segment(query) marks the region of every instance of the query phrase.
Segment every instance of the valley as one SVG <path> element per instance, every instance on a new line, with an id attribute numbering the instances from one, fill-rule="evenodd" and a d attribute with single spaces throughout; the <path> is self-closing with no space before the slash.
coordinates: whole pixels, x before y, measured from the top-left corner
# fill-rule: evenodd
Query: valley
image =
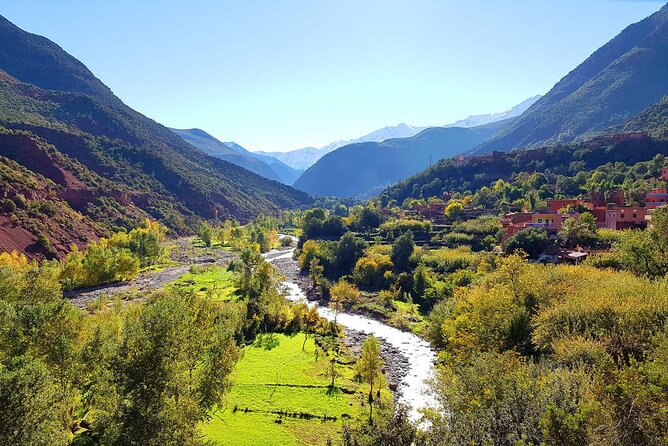
<path id="1" fill-rule="evenodd" d="M 668 5 L 664 2 L 446 2 L 330 4 L 199 2 L 158 7 L 119 0 L 113 7 L 27 2 L 3 5 L 0 26 L 0 446 L 656 446 L 668 444 Z M 256 149 L 305 147 L 284 152 Z"/>

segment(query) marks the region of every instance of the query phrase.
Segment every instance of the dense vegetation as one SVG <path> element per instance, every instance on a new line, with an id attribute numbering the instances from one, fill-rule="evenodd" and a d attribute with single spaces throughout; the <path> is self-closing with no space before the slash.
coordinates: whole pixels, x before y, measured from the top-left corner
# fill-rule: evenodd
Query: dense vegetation
<path id="1" fill-rule="evenodd" d="M 150 222 L 128 233 L 119 233 L 71 253 L 62 261 L 29 262 L 23 254 L 0 254 L 0 402 L 0 438 L 14 445 L 172 445 L 205 444 L 208 438 L 225 444 L 238 434 L 216 423 L 222 417 L 244 423 L 252 420 L 236 413 L 266 413 L 266 426 L 276 426 L 275 417 L 295 426 L 310 427 L 315 419 L 321 426 L 313 434 L 314 441 L 337 437 L 341 429 L 341 417 L 368 417 L 370 412 L 363 409 L 370 391 L 377 403 L 391 400 L 388 394 L 376 401 L 380 364 L 376 349 L 362 356 L 359 370 L 352 366 L 356 361 L 339 342 L 340 330 L 320 318 L 312 307 L 290 303 L 283 297 L 275 269 L 260 256 L 257 234 L 270 232 L 275 220 L 261 219 L 245 228 L 235 226 L 222 249 L 235 246 L 240 255 L 225 270 L 215 265 L 191 268 L 191 272 L 164 290 L 113 301 L 102 298 L 81 311 L 64 299 L 62 289 L 115 282 L 136 275 L 140 268 L 156 264 L 165 258 L 164 226 Z M 257 405 L 251 394 L 244 393 L 243 365 L 235 373 L 235 385 L 242 386 L 228 397 L 231 374 L 244 350 L 248 366 L 255 370 L 251 356 L 265 350 L 259 361 L 275 358 L 279 363 L 266 363 L 265 386 L 256 387 L 274 393 L 279 383 L 274 375 L 287 359 L 292 365 L 282 384 L 290 387 L 276 403 Z M 214 290 L 202 293 L 200 287 L 208 283 L 214 273 Z M 234 411 L 227 410 L 229 400 L 235 403 Z M 309 374 L 312 367 L 322 376 Z M 304 402 L 304 391 L 311 395 Z M 227 281 L 221 290 L 222 278 Z"/>
<path id="2" fill-rule="evenodd" d="M 475 153 L 479 154 L 499 150 L 507 151 L 518 148 L 528 148 L 540 145 L 567 142 L 588 133 L 603 131 L 612 126 L 622 124 L 662 98 L 668 90 L 668 53 L 665 35 L 668 31 L 668 6 L 664 6 L 661 10 L 641 21 L 628 27 L 564 77 L 546 94 L 509 126 L 493 138 L 476 148 Z"/>
<path id="3" fill-rule="evenodd" d="M 650 230 L 597 231 L 586 213 L 558 234 L 560 238 L 587 236 L 612 243 L 612 251 L 594 257 L 580 266 L 531 264 L 522 253 L 503 257 L 484 250 L 475 253 L 470 247 L 440 248 L 415 246 L 410 229 L 390 233 L 390 243 L 367 232 L 345 233 L 339 240 L 305 239 L 297 257 L 301 267 L 309 271 L 313 284 L 334 309 L 362 312 L 426 336 L 439 351 L 441 361 L 434 388 L 439 400 L 438 410 L 426 414 L 431 426 L 420 434 L 402 411 L 383 414 L 373 426 L 352 426 L 343 433 L 345 445 L 370 445 L 384 438 L 396 438 L 395 444 L 463 445 L 478 444 L 511 445 L 521 444 L 550 445 L 657 445 L 666 443 L 668 379 L 667 335 L 668 295 L 665 280 L 668 269 L 664 254 L 668 251 L 668 207 L 655 210 Z M 468 231 L 481 242 L 494 219 L 486 217 L 457 223 L 458 231 Z M 314 216 L 327 220 L 328 212 L 315 211 L 303 217 L 304 228 Z M 409 228 L 414 223 L 391 220 L 380 225 Z M 526 229 L 526 240 L 539 236 Z M 550 243 L 546 236 L 540 243 Z"/>

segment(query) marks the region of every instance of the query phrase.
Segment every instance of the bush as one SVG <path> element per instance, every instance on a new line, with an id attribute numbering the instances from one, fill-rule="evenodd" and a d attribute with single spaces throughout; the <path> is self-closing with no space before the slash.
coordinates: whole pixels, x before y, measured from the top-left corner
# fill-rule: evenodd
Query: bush
<path id="1" fill-rule="evenodd" d="M 7 199 L 3 199 L 0 203 L 0 209 L 2 212 L 10 214 L 16 211 L 17 207 L 13 200 Z"/>
<path id="2" fill-rule="evenodd" d="M 51 217 L 55 216 L 57 209 L 55 203 L 51 201 L 47 201 L 40 203 L 37 208 L 39 212 L 49 217 Z"/>

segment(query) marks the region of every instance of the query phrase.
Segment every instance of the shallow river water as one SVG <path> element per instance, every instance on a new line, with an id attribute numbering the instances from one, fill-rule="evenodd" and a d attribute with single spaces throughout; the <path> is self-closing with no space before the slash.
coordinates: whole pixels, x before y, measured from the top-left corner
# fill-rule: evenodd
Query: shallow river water
<path id="1" fill-rule="evenodd" d="M 418 419 L 420 415 L 419 410 L 435 406 L 435 401 L 427 381 L 433 377 L 436 354 L 426 341 L 411 333 L 397 329 L 379 321 L 362 315 L 343 313 L 339 313 L 336 319 L 337 323 L 348 329 L 366 334 L 372 334 L 398 350 L 408 361 L 408 371 L 397 387 L 398 402 L 406 405 L 410 408 L 412 419 Z M 319 314 L 329 320 L 334 320 L 335 314 L 329 307 L 319 305 L 314 302 L 308 302 L 305 293 L 298 284 L 290 280 L 286 280 L 283 284 L 286 288 L 288 299 L 297 302 L 304 302 L 317 307 Z M 264 256 L 271 262 L 281 259 L 292 259 L 293 249 L 283 251 L 272 251 Z"/>

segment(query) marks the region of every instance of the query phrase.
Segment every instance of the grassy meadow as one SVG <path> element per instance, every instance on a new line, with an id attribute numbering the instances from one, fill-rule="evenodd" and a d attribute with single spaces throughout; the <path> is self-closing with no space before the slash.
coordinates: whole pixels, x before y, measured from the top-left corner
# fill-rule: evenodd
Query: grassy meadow
<path id="1" fill-rule="evenodd" d="M 340 437 L 342 423 L 350 417 L 364 416 L 367 412 L 366 400 L 368 388 L 353 381 L 352 365 L 342 364 L 338 366 L 338 376 L 334 389 L 329 387 L 330 381 L 326 373 L 330 363 L 326 355 L 320 349 L 316 362 L 316 346 L 312 338 L 308 339 L 303 350 L 304 335 L 300 333 L 292 336 L 278 334 L 264 335 L 259 342 L 244 349 L 244 355 L 237 365 L 232 376 L 233 383 L 225 407 L 219 408 L 209 422 L 202 426 L 203 434 L 218 445 L 241 446 L 302 445 L 325 444 L 328 438 L 335 440 Z M 391 400 L 390 391 L 384 391 L 382 399 L 388 404 Z"/>

